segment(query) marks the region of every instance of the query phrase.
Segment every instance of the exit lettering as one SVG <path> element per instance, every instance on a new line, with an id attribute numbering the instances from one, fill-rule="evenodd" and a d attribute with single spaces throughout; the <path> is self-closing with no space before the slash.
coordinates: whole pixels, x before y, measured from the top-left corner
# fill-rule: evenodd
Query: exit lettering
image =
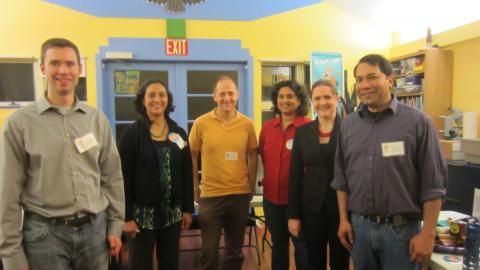
<path id="1" fill-rule="evenodd" d="M 167 38 L 166 40 L 165 38 L 165 52 L 167 56 L 187 56 L 188 54 L 188 40 L 186 39 L 171 39 Z"/>

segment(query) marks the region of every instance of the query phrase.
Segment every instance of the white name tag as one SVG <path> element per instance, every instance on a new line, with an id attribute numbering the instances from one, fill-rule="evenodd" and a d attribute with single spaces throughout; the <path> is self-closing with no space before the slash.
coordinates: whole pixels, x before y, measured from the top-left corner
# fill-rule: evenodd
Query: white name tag
<path id="1" fill-rule="evenodd" d="M 234 160 L 232 161 L 238 160 L 238 153 L 236 152 L 225 152 L 225 160 Z"/>
<path id="2" fill-rule="evenodd" d="M 385 157 L 400 156 L 404 156 L 405 154 L 404 142 L 402 141 L 397 141 L 399 142 L 394 142 L 382 143 L 382 156 Z"/>
<path id="3" fill-rule="evenodd" d="M 289 150 L 291 150 L 293 146 L 293 139 L 289 139 L 286 143 L 286 148 Z"/>
<path id="4" fill-rule="evenodd" d="M 187 144 L 181 137 L 179 134 L 172 132 L 168 135 L 168 139 L 173 142 L 178 146 L 181 151 Z"/>
<path id="5" fill-rule="evenodd" d="M 98 145 L 98 142 L 92 132 L 89 133 L 81 137 L 74 139 L 74 143 L 79 153 L 82 153 Z"/>

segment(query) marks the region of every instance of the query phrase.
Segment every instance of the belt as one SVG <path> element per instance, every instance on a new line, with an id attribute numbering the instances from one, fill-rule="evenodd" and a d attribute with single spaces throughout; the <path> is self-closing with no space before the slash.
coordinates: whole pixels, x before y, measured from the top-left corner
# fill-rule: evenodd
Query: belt
<path id="1" fill-rule="evenodd" d="M 90 214 L 80 217 L 77 215 L 73 215 L 57 217 L 49 218 L 43 216 L 33 212 L 25 212 L 25 217 L 35 220 L 43 222 L 51 222 L 53 223 L 62 225 L 75 227 L 83 225 L 90 222 L 95 216 L 96 215 Z"/>
<path id="2" fill-rule="evenodd" d="M 408 221 L 415 220 L 419 221 L 420 219 L 417 217 L 411 217 L 404 215 L 396 214 L 398 215 L 387 216 L 367 215 L 361 215 L 364 219 L 368 219 L 372 222 L 379 224 L 383 224 L 388 225 L 386 224 L 391 224 L 395 226 L 400 226 L 406 224 Z"/>

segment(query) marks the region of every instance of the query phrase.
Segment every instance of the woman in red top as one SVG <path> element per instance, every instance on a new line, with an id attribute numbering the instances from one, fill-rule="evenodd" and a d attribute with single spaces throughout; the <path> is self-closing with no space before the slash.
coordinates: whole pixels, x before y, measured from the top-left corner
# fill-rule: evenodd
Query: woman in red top
<path id="1" fill-rule="evenodd" d="M 306 247 L 302 236 L 298 237 L 292 237 L 288 230 L 287 215 L 288 193 L 288 182 L 291 153 L 295 131 L 298 127 L 312 120 L 304 116 L 307 114 L 307 103 L 306 92 L 303 86 L 292 80 L 278 82 L 274 87 L 271 97 L 274 111 L 278 116 L 274 119 L 267 121 L 264 125 L 260 134 L 260 142 L 259 149 L 264 168 L 263 189 L 264 196 L 263 203 L 266 221 L 266 224 L 271 234 L 272 246 L 272 270 L 289 269 L 289 240 L 291 236 L 295 247 L 295 262 L 297 270 L 306 269 L 307 260 Z"/>

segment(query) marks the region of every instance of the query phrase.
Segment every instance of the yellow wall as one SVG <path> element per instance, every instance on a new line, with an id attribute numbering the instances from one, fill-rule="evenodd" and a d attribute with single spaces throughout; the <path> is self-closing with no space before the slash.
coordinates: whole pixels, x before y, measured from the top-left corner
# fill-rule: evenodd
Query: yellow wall
<path id="1" fill-rule="evenodd" d="M 357 60 L 366 53 L 375 52 L 386 53 L 390 45 L 390 34 L 380 31 L 360 19 L 326 3 L 322 3 L 249 22 L 229 21 L 211 21 L 187 20 L 187 38 L 238 39 L 242 41 L 242 46 L 249 49 L 254 61 L 254 102 L 254 115 L 257 132 L 260 130 L 261 116 L 260 102 L 261 98 L 261 59 L 270 59 L 308 61 L 311 51 L 340 52 L 344 54 L 345 68 L 351 69 Z M 165 37 L 166 31 L 165 19 L 134 19 L 100 18 L 84 14 L 43 1 L 31 0 L 0 0 L 0 56 L 16 56 L 39 57 L 39 46 L 45 40 L 55 36 L 68 38 L 77 43 L 83 56 L 87 58 L 87 76 L 88 102 L 96 107 L 96 92 L 95 55 L 101 46 L 107 45 L 108 37 Z M 0 124 L 14 110 L 0 109 Z"/>
<path id="2" fill-rule="evenodd" d="M 445 49 L 452 50 L 454 55 L 453 59 L 454 64 L 453 73 L 452 106 L 463 111 L 472 111 L 477 112 L 480 116 L 480 77 L 478 71 L 480 63 L 480 21 L 479 21 L 432 36 L 432 44 L 437 44 Z M 420 50 L 425 44 L 424 39 L 393 47 L 391 49 L 391 56 L 394 57 Z M 477 136 L 480 137 L 480 117 L 478 120 L 478 132 Z"/>

